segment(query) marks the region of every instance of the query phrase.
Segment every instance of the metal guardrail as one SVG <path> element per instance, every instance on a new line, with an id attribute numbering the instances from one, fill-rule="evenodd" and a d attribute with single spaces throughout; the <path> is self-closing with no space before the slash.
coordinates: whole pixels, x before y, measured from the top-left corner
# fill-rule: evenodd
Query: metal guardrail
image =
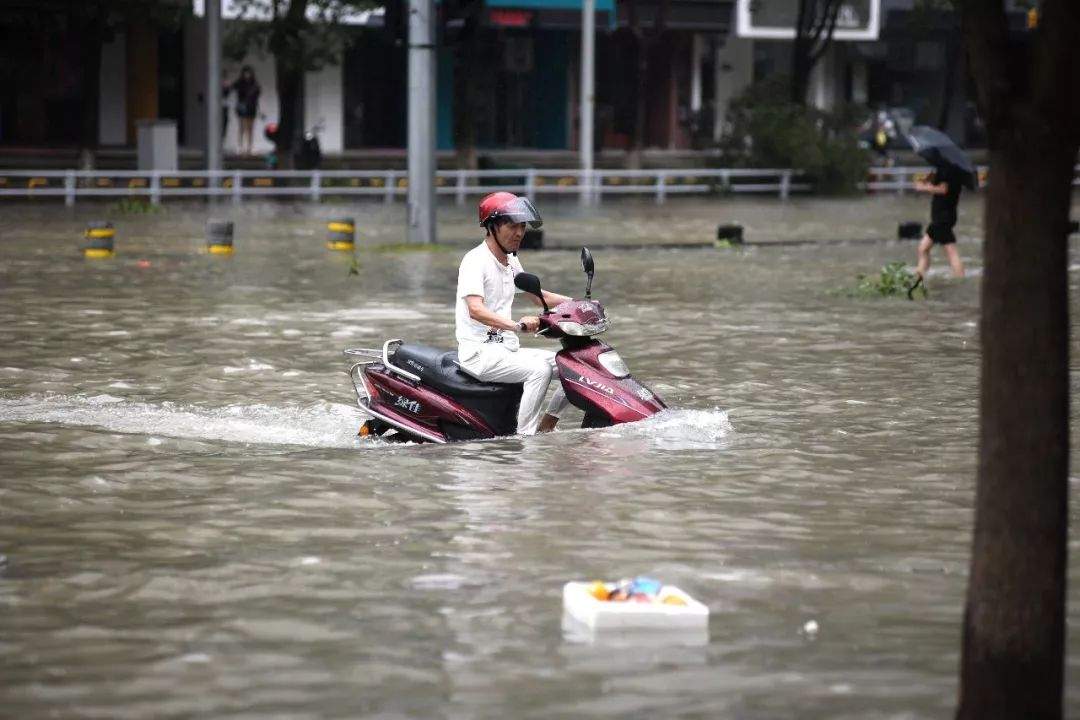
<path id="1" fill-rule="evenodd" d="M 66 205 L 73 206 L 79 197 L 146 197 L 154 205 L 169 197 L 224 197 L 239 205 L 246 198 L 269 197 L 305 197 L 315 202 L 329 196 L 370 196 L 391 203 L 407 194 L 407 170 L 355 171 L 351 170 L 120 171 L 40 171 L 0 170 L 0 198 L 63 197 Z M 598 202 L 606 195 L 652 195 L 659 205 L 672 195 L 720 193 L 774 194 L 784 200 L 794 193 L 813 189 L 798 170 L 765 168 L 626 170 L 532 169 L 444 170 L 436 173 L 436 192 L 440 195 L 452 195 L 460 206 L 469 197 L 501 189 L 533 196 L 548 194 L 578 194 L 587 202 Z M 891 191 L 902 194 L 913 190 L 913 181 L 932 172 L 931 166 L 909 167 L 871 167 L 862 188 L 869 192 Z M 986 182 L 987 166 L 979 166 L 980 185 Z M 1073 186 L 1080 186 L 1080 165 L 1076 165 Z"/>
<path id="2" fill-rule="evenodd" d="M 328 196 L 375 196 L 390 204 L 407 193 L 407 170 L 358 171 L 346 170 L 206 171 L 0 171 L 0 197 L 36 198 L 41 197 L 63 197 L 66 205 L 73 206 L 78 198 L 105 197 L 145 197 L 155 204 L 172 197 L 226 197 L 238 204 L 248 197 L 305 197 L 316 202 Z M 436 172 L 436 193 L 454 196 L 458 204 L 464 204 L 467 197 L 502 189 L 534 196 L 545 194 L 578 194 L 589 201 L 599 201 L 606 195 L 651 195 L 661 204 L 671 195 L 699 193 L 771 193 L 785 199 L 793 192 L 810 191 L 811 185 L 799 181 L 800 173 L 791 169 L 757 169 L 596 170 L 592 171 L 547 169 L 449 170 Z"/>

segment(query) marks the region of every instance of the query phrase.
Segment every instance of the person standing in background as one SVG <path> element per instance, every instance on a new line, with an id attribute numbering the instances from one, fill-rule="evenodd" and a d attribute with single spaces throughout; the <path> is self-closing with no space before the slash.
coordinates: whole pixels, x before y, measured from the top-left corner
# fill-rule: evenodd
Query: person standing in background
<path id="1" fill-rule="evenodd" d="M 258 112 L 258 106 L 261 89 L 257 81 L 251 65 L 244 65 L 238 78 L 230 87 L 236 94 L 236 113 L 239 120 L 239 153 L 249 157 L 252 153 L 254 120 Z"/>

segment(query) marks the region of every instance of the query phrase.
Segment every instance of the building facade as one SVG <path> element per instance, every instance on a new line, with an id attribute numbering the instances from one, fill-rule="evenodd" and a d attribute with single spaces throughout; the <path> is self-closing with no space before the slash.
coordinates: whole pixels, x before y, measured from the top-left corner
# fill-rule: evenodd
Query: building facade
<path id="1" fill-rule="evenodd" d="M 86 18 L 59 0 L 10 0 L 9 10 L 0 19 L 0 147 L 133 147 L 135 121 L 144 118 L 176 119 L 180 144 L 196 153 L 205 146 L 205 29 L 200 0 L 182 7 L 167 24 L 140 15 L 115 19 L 98 35 L 88 31 Z M 790 71 L 790 40 L 747 39 L 733 31 L 735 0 L 597 0 L 595 147 L 601 151 L 659 150 L 686 151 L 709 147 L 719 139 L 728 102 L 754 80 Z M 581 0 L 484 0 L 465 37 L 439 32 L 437 147 L 443 151 L 460 150 L 464 143 L 485 150 L 575 151 L 578 137 Z M 979 139 L 955 15 L 911 0 L 881 0 L 882 27 L 878 41 L 833 43 L 811 77 L 810 102 L 828 109 L 844 103 L 906 109 L 915 121 L 942 126 L 959 139 Z M 351 17 L 341 61 L 305 75 L 303 126 L 318 130 L 324 154 L 353 156 L 402 153 L 406 143 L 407 45 L 387 13 L 378 9 Z M 278 105 L 273 57 L 253 51 L 239 63 L 226 63 L 226 77 L 235 77 L 243 63 L 253 67 L 262 89 L 255 131 L 255 153 L 272 150 L 263 133 L 266 124 L 277 121 Z M 227 108 L 226 155 L 238 150 L 237 119 Z M 226 31 L 240 23 L 260 20 L 236 18 L 226 21 Z"/>

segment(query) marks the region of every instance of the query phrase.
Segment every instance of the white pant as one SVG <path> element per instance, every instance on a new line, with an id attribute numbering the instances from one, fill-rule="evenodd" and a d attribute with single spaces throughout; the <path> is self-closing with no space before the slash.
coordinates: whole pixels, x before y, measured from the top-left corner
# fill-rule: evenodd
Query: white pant
<path id="1" fill-rule="evenodd" d="M 523 390 L 517 417 L 517 429 L 519 434 L 530 435 L 536 433 L 540 418 L 540 409 L 555 368 L 555 352 L 539 349 L 523 348 L 513 351 L 498 343 L 483 343 L 478 352 L 459 364 L 464 371 L 481 381 L 488 382 L 523 383 Z M 547 413 L 558 418 L 568 402 L 559 383 L 548 405 Z"/>

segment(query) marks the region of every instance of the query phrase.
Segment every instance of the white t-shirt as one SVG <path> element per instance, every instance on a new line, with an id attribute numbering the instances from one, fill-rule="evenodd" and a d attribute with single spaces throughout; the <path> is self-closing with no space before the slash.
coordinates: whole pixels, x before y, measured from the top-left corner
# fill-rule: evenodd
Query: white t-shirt
<path id="1" fill-rule="evenodd" d="M 517 288 L 514 284 L 514 277 L 524 269 L 515 255 L 508 256 L 508 266 L 502 265 L 484 242 L 469 251 L 463 258 L 459 268 L 456 301 L 456 335 L 460 360 L 468 359 L 478 352 L 481 346 L 488 338 L 490 327 L 474 320 L 470 316 L 465 297 L 471 295 L 481 296 L 487 309 L 508 320 L 512 320 L 511 308 Z M 505 348 L 516 351 L 519 346 L 517 334 L 509 331 L 499 331 Z"/>

